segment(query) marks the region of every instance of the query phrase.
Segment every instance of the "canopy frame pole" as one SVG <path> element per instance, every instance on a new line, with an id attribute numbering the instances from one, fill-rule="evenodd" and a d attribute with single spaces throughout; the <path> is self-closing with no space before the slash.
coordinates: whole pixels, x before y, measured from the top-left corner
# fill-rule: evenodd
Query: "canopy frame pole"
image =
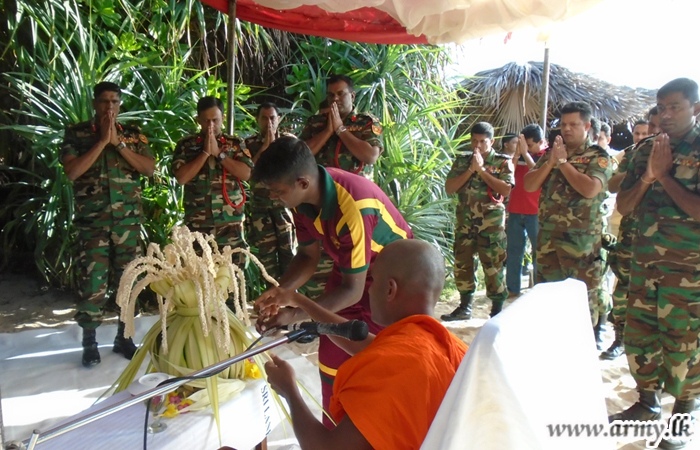
<path id="1" fill-rule="evenodd" d="M 542 93 L 541 100 L 542 109 L 541 112 L 541 126 L 545 136 L 546 136 L 548 120 L 548 100 L 550 76 L 550 64 L 549 47 L 548 42 L 545 42 L 545 50 L 543 68 Z"/>
<path id="2" fill-rule="evenodd" d="M 226 132 L 230 135 L 234 135 L 235 127 L 235 71 L 237 50 L 236 21 L 236 12 L 237 0 L 229 0 L 228 7 L 228 44 L 228 92 L 226 109 L 227 113 Z"/>

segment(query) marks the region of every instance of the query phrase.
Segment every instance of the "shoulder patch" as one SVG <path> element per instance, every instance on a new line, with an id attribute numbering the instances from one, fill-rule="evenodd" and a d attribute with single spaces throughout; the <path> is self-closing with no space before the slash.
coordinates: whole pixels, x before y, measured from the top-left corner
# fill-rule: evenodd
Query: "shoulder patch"
<path id="1" fill-rule="evenodd" d="M 142 143 L 147 144 L 148 144 L 148 140 L 144 134 L 139 134 L 139 139 Z"/>
<path id="2" fill-rule="evenodd" d="M 604 169 L 608 167 L 609 163 L 609 158 L 601 157 L 599 157 L 597 162 L 600 167 Z"/>
<path id="3" fill-rule="evenodd" d="M 248 158 L 252 159 L 252 156 L 249 150 L 246 148 L 242 146 L 240 148 L 243 154 Z"/>
<path id="4" fill-rule="evenodd" d="M 373 122 L 372 126 L 372 130 L 373 134 L 380 135 L 382 132 L 382 126 L 379 124 L 374 124 Z"/>

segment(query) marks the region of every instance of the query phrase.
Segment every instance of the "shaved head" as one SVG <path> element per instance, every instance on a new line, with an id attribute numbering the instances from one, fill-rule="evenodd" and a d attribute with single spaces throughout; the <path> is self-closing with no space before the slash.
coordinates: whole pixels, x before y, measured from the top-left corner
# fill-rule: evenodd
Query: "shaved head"
<path id="1" fill-rule="evenodd" d="M 370 291 L 370 299 L 373 317 L 379 320 L 381 325 L 388 325 L 411 315 L 420 314 L 432 315 L 433 309 L 440 297 L 445 281 L 445 261 L 441 253 L 433 246 L 427 242 L 415 239 L 405 239 L 395 241 L 385 247 L 378 256 L 371 270 L 373 281 Z"/>

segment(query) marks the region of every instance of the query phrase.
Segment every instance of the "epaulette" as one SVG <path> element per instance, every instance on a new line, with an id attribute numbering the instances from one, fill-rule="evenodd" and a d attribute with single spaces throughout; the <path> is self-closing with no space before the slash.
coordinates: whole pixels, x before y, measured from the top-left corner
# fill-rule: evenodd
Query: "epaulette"
<path id="1" fill-rule="evenodd" d="M 199 134 L 192 134 L 182 137 L 178 142 L 184 145 L 185 145 L 191 142 L 191 141 L 195 141 L 196 142 L 198 135 Z"/>
<path id="2" fill-rule="evenodd" d="M 243 142 L 243 139 L 236 135 L 231 135 L 226 133 L 222 133 L 222 136 L 227 140 L 236 141 L 239 143 Z"/>
<path id="3" fill-rule="evenodd" d="M 127 130 L 138 133 L 142 133 L 141 129 L 138 125 L 134 124 L 120 124 L 125 131 Z"/>
<path id="4" fill-rule="evenodd" d="M 308 119 L 307 123 L 324 122 L 327 120 L 327 116 L 324 114 L 317 114 L 312 116 Z"/>
<path id="5" fill-rule="evenodd" d="M 365 116 L 369 118 L 374 122 L 374 121 L 378 122 L 380 121 L 379 118 L 374 115 L 373 114 L 368 112 L 363 112 L 365 113 L 358 113 L 354 115 L 358 117 Z"/>
<path id="6" fill-rule="evenodd" d="M 591 148 L 601 153 L 604 153 L 606 156 L 611 157 L 609 153 L 602 147 L 596 144 L 592 144 L 587 148 Z"/>
<path id="7" fill-rule="evenodd" d="M 652 142 L 653 144 L 653 140 L 658 136 L 656 135 L 652 135 L 654 136 L 650 136 L 640 141 L 636 144 L 635 148 L 642 148 L 640 147 L 648 142 Z"/>
<path id="8" fill-rule="evenodd" d="M 512 156 L 508 155 L 503 153 L 495 152 L 495 155 L 503 159 L 512 159 Z"/>
<path id="9" fill-rule="evenodd" d="M 69 124 L 68 127 L 69 129 L 74 130 L 72 129 L 88 128 L 92 126 L 92 125 L 91 121 L 83 121 L 85 122 L 81 122 L 73 124 Z"/>

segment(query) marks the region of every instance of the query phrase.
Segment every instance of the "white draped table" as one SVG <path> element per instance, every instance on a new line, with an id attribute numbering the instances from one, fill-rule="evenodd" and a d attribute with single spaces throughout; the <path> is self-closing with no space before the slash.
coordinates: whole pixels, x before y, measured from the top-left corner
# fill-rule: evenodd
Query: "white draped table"
<path id="1" fill-rule="evenodd" d="M 220 405 L 221 440 L 219 441 L 215 418 L 210 410 L 183 414 L 171 419 L 162 418 L 167 427 L 162 433 L 147 434 L 148 450 L 180 449 L 197 450 L 215 450 L 224 445 L 239 450 L 251 449 L 259 444 L 281 420 L 283 414 L 273 397 L 267 384 L 262 380 L 248 381 L 245 389 L 237 396 Z M 112 449 L 135 450 L 143 448 L 145 409 L 145 403 L 139 403 L 130 407 L 37 445 L 36 450 L 81 450 Z M 84 416 L 132 396 L 127 391 L 123 391 L 74 416 L 63 423 Z"/>

